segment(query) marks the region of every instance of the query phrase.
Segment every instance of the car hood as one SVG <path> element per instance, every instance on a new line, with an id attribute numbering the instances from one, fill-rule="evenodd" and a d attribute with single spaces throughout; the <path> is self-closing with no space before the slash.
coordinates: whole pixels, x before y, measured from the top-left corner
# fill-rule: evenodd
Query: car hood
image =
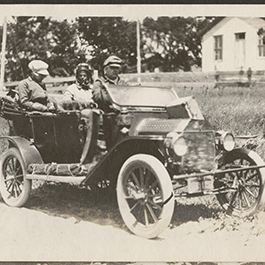
<path id="1" fill-rule="evenodd" d="M 134 132 L 134 136 L 139 135 L 152 136 L 157 135 L 164 136 L 168 134 L 170 132 L 176 132 L 181 133 L 185 131 L 189 131 L 198 132 L 212 130 L 211 126 L 210 125 L 206 120 L 184 119 L 168 119 L 150 118 L 146 118 L 139 123 Z"/>

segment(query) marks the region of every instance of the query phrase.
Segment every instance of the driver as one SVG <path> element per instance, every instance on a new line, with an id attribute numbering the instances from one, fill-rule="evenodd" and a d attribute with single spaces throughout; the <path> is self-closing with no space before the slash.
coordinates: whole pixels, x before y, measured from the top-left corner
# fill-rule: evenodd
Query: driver
<path id="1" fill-rule="evenodd" d="M 92 84 L 92 69 L 90 65 L 86 63 L 81 63 L 77 65 L 76 70 L 76 82 L 68 87 L 65 92 L 62 101 L 65 102 L 71 103 L 69 102 L 86 103 L 93 102 L 92 95 L 92 88 L 91 90 Z"/>
<path id="2" fill-rule="evenodd" d="M 98 79 L 94 82 L 93 89 L 93 97 L 94 101 L 98 104 L 98 107 L 107 113 L 107 112 L 111 112 L 113 111 L 111 107 L 111 100 L 108 93 L 106 89 L 106 84 L 112 84 L 116 85 L 121 84 L 125 85 L 127 83 L 119 77 L 119 72 L 121 67 L 122 61 L 120 58 L 114 55 L 111 55 L 104 61 L 103 66 L 103 76 Z"/>

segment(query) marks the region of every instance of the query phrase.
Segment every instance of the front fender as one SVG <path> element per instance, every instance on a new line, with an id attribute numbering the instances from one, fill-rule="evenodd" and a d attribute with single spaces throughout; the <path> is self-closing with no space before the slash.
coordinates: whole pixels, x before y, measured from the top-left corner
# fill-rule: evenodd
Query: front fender
<path id="1" fill-rule="evenodd" d="M 3 136 L 5 137 L 0 137 L 0 139 L 4 139 L 8 141 L 9 145 L 9 148 L 14 147 L 18 149 L 25 164 L 26 168 L 27 168 L 29 164 L 34 163 L 43 163 L 42 157 L 36 147 L 28 140 L 24 138 L 17 136 Z"/>
<path id="2" fill-rule="evenodd" d="M 233 151 L 227 152 L 225 153 L 219 162 L 219 167 L 228 163 L 234 159 L 243 155 L 243 156 L 247 156 L 253 161 L 255 165 L 259 166 L 263 166 L 265 163 L 264 161 L 257 152 L 253 151 L 254 150 L 247 149 L 243 147 L 244 148 L 238 148 L 231 150 Z M 259 170 L 263 177 L 263 179 L 262 177 L 264 184 L 262 185 L 265 185 L 265 167 L 261 167 Z"/>
<path id="3" fill-rule="evenodd" d="M 224 152 L 224 154 L 222 156 L 222 161 L 225 163 L 232 159 L 234 157 L 238 156 L 240 154 L 249 155 L 250 153 L 250 157 L 252 153 L 257 153 L 255 152 L 250 150 L 243 147 L 239 147 L 237 148 L 236 148 L 228 152 Z"/>
<path id="4" fill-rule="evenodd" d="M 85 185 L 91 182 L 96 182 L 100 179 L 110 178 L 115 181 L 118 175 L 118 173 L 122 165 L 130 156 L 141 153 L 142 154 L 148 154 L 153 156 L 157 158 L 158 160 L 163 161 L 163 153 L 160 151 L 159 144 L 162 140 L 158 137 L 151 140 L 151 139 L 136 137 L 131 137 L 123 140 L 115 145 L 98 163 L 89 173 L 85 180 L 81 184 Z"/>

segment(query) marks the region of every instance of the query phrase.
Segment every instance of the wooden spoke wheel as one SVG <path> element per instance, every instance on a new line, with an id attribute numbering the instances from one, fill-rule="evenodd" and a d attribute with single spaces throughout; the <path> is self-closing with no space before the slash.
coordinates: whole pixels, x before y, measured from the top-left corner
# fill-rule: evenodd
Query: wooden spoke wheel
<path id="1" fill-rule="evenodd" d="M 117 199 L 121 215 L 128 228 L 136 235 L 147 238 L 154 238 L 167 228 L 170 223 L 174 209 L 174 200 L 172 184 L 168 173 L 161 162 L 157 159 L 149 155 L 139 154 L 131 157 L 125 162 L 120 171 L 117 184 Z"/>
<path id="2" fill-rule="evenodd" d="M 24 205 L 28 199 L 30 195 L 31 189 L 31 180 L 25 179 L 26 170 L 25 169 L 24 163 L 21 156 L 19 152 L 16 148 L 9 148 L 3 155 L 1 160 L 0 185 L 0 189 L 1 195 L 6 204 L 10 206 L 19 207 Z"/>
<path id="3" fill-rule="evenodd" d="M 243 217 L 254 214 L 260 207 L 263 203 L 264 199 L 263 191 L 265 174 L 265 168 L 253 169 L 247 169 L 248 166 L 262 165 L 264 163 L 257 153 L 244 149 L 236 149 L 231 152 L 224 158 L 224 162 L 221 168 L 232 169 L 236 169 L 245 167 L 246 169 L 242 171 L 237 171 L 220 175 L 218 177 L 215 181 L 215 187 L 219 188 L 220 192 L 217 196 L 217 198 L 222 207 L 230 214 Z"/>

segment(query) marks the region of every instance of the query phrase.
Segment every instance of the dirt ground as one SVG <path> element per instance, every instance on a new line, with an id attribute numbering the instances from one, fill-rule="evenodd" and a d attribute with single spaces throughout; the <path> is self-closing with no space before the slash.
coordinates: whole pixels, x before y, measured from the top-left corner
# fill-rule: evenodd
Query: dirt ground
<path id="1" fill-rule="evenodd" d="M 80 189 L 76 187 L 64 184 L 43 184 L 37 183 L 38 188 L 34 189 L 26 206 L 22 208 L 8 208 L 0 198 L 0 225 L 1 229 L 0 238 L 0 261 L 57 262 L 89 262 L 89 264 L 112 262 L 126 264 L 130 263 L 139 264 L 147 263 L 152 264 L 163 264 L 171 262 L 223 262 L 227 263 L 258 262 L 265 262 L 265 212 L 260 212 L 255 216 L 243 219 L 227 216 L 221 209 L 214 197 L 206 197 L 198 199 L 179 200 L 176 206 L 170 227 L 161 234 L 159 238 L 152 240 L 143 239 L 133 235 L 126 228 L 120 216 L 115 200 L 101 194 L 96 194 L 86 189 Z"/>

